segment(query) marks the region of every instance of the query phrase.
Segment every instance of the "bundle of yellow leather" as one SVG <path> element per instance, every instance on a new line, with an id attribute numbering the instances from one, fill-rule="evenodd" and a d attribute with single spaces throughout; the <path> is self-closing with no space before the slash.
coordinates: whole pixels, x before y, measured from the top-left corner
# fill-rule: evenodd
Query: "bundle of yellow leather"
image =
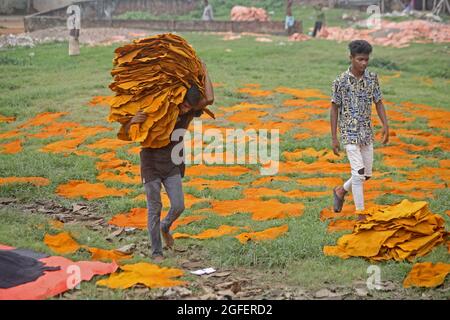
<path id="1" fill-rule="evenodd" d="M 397 205 L 374 208 L 366 211 L 366 220 L 356 224 L 352 233 L 342 236 L 337 242 L 337 246 L 325 246 L 323 250 L 325 255 L 337 256 L 345 259 L 351 257 L 364 257 L 374 261 L 381 261 L 393 259 L 397 261 L 407 260 L 412 261 L 414 258 L 423 256 L 427 254 L 436 246 L 444 242 L 447 235 L 444 219 L 440 216 L 429 211 L 427 202 L 422 201 L 416 202 L 412 202 L 404 200 Z"/>
<path id="2" fill-rule="evenodd" d="M 172 34 L 162 34 L 147 38 L 135 40 L 130 44 L 120 47 L 115 50 L 114 66 L 111 73 L 115 80 L 108 87 L 117 94 L 109 99 L 110 110 L 109 121 L 116 121 L 122 124 L 117 138 L 123 140 L 140 142 L 143 147 L 159 148 L 168 144 L 179 113 L 178 105 L 182 102 L 189 87 L 194 84 L 198 86 L 200 92 L 204 95 L 205 74 L 201 63 L 192 47 L 182 37 Z M 149 116 L 143 124 L 132 124 L 127 135 L 124 126 L 138 111 L 142 111 Z"/>

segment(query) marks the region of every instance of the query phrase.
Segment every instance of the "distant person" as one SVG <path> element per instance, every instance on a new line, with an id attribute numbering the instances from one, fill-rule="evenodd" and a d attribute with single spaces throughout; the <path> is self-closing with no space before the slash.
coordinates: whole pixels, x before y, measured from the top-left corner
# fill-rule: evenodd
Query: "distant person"
<path id="1" fill-rule="evenodd" d="M 295 20 L 292 14 L 292 8 L 293 0 L 287 0 L 286 10 L 285 29 L 286 30 L 287 30 L 288 35 L 291 35 L 293 33 L 293 29 L 295 22 Z"/>
<path id="2" fill-rule="evenodd" d="M 80 54 L 79 41 L 80 30 L 81 26 L 80 19 L 80 10 L 79 6 L 72 5 L 67 8 L 67 27 L 69 31 L 69 56 L 75 56 Z"/>
<path id="3" fill-rule="evenodd" d="M 316 5 L 318 6 L 314 6 L 314 8 L 316 11 L 316 20 L 312 36 L 315 37 L 317 33 L 321 30 L 325 23 L 325 14 L 323 10 L 323 5 L 321 4 Z"/>
<path id="4" fill-rule="evenodd" d="M 403 13 L 409 14 L 414 8 L 414 0 L 411 0 L 405 7 L 403 11 Z"/>
<path id="5" fill-rule="evenodd" d="M 204 21 L 213 21 L 214 19 L 212 6 L 213 5 L 209 4 L 208 0 L 204 0 L 204 3 L 205 7 L 203 12 L 202 19 Z"/>

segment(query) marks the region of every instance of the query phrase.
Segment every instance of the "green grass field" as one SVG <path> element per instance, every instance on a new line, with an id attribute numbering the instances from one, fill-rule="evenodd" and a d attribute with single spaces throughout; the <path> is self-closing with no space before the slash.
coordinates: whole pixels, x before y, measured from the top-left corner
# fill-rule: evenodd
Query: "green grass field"
<path id="1" fill-rule="evenodd" d="M 179 228 L 177 232 L 195 233 L 224 224 L 251 227 L 257 230 L 288 223 L 289 233 L 273 241 L 243 245 L 230 236 L 210 240 L 178 239 L 180 244 L 189 248 L 208 265 L 253 270 L 259 281 L 315 290 L 332 285 L 351 287 L 357 282 L 366 281 L 369 262 L 359 258 L 344 260 L 323 255 L 323 245 L 333 245 L 343 233 L 326 233 L 327 223 L 318 220 L 320 210 L 331 205 L 331 197 L 299 199 L 280 197 L 281 202 L 304 202 L 306 212 L 300 217 L 281 220 L 253 221 L 247 213 L 223 217 L 210 212 L 207 219 Z M 67 54 L 67 42 L 27 48 L 8 49 L 0 52 L 0 115 L 18 117 L 15 123 L 0 123 L 0 134 L 9 131 L 39 113 L 46 112 L 69 111 L 62 121 L 75 121 L 87 126 L 101 125 L 115 128 L 111 132 L 99 134 L 88 139 L 84 145 L 104 137 L 114 138 L 118 125 L 106 123 L 108 108 L 87 106 L 93 96 L 108 95 L 114 46 L 82 47 L 80 56 L 70 58 Z M 231 106 L 244 101 L 271 104 L 275 107 L 266 119 L 274 119 L 273 111 L 292 110 L 281 105 L 288 95 L 276 94 L 266 97 L 250 97 L 236 91 L 247 83 L 259 83 L 262 89 L 272 90 L 280 86 L 302 89 L 315 87 L 329 96 L 332 80 L 348 67 L 346 44 L 322 40 L 313 40 L 305 42 L 287 42 L 285 37 L 272 37 L 272 43 L 261 43 L 248 36 L 232 41 L 223 41 L 219 35 L 184 33 L 184 37 L 191 43 L 208 66 L 212 81 L 223 85 L 215 89 L 215 104 L 211 109 L 219 113 L 219 107 Z M 381 85 L 385 99 L 396 104 L 408 101 L 450 111 L 448 91 L 450 80 L 450 47 L 445 44 L 413 44 L 409 47 L 400 49 L 375 46 L 371 69 L 383 77 L 400 72 L 401 76 Z M 61 198 L 55 194 L 55 187 L 70 180 L 96 181 L 95 159 L 83 156 L 42 153 L 38 149 L 61 138 L 38 139 L 25 137 L 22 152 L 10 155 L 0 153 L 0 177 L 19 176 L 41 176 L 52 180 L 50 185 L 42 187 L 25 184 L 0 185 L 0 198 L 16 197 L 21 203 L 52 199 L 67 206 L 81 200 Z M 44 215 L 24 213 L 5 206 L 0 212 L 0 243 L 52 253 L 42 241 L 46 232 L 55 232 L 47 223 L 49 218 Z M 401 289 L 401 283 L 411 268 L 411 262 L 379 262 L 382 280 L 394 282 L 398 288 L 395 292 L 373 292 L 373 298 L 388 299 L 393 297 L 414 298 L 424 296 L 434 298 L 448 298 L 448 292 L 429 289 Z M 142 230 L 132 235 L 124 242 L 106 242 L 107 230 L 93 231 L 81 225 L 71 224 L 64 228 L 74 234 L 80 243 L 111 249 L 127 243 L 148 243 L 148 233 Z M 108 218 L 137 206 L 145 206 L 144 202 L 137 204 L 131 198 L 143 192 L 141 185 L 131 186 L 115 182 L 106 185 L 131 188 L 133 192 L 131 197 L 110 197 L 93 201 L 100 216 Z M 115 299 L 148 297 L 136 291 L 99 289 L 93 281 L 83 284 L 76 298 L 89 299 L 111 298 Z M 330 147 L 329 135 L 298 141 L 293 135 L 301 131 L 296 127 L 281 137 L 280 152 L 309 147 L 320 149 Z M 188 187 L 185 192 L 208 199 L 239 199 L 248 183 L 258 177 L 251 173 L 238 178 L 243 187 L 221 191 L 206 190 L 198 191 Z M 450 193 L 448 187 L 434 191 L 434 199 L 421 199 L 429 201 L 432 212 L 444 215 L 448 229 L 450 218 L 445 213 L 449 208 Z M 449 159 L 449 152 L 438 149 L 422 155 L 416 166 L 437 166 L 436 159 Z M 442 245 L 417 261 L 450 262 L 447 248 Z M 450 132 L 440 132 L 428 127 L 422 118 L 406 125 L 411 129 L 418 129 L 450 138 Z M 400 177 L 394 169 L 380 164 L 381 156 L 375 155 L 375 170 L 391 171 L 392 177 Z M 303 187 L 293 183 L 279 185 L 272 183 L 264 186 L 288 191 Z M 139 164 L 138 156 L 128 154 L 125 148 L 118 151 L 118 157 Z M 379 202 L 391 204 L 401 200 L 403 195 L 383 195 Z M 162 265 L 179 267 L 179 259 L 174 253 Z M 185 211 L 184 215 L 191 215 L 197 209 L 210 206 L 205 202 Z M 90 259 L 85 251 L 67 256 L 74 259 Z M 220 126 L 231 126 L 226 119 L 219 117 L 215 123 Z M 301 173 L 289 175 L 294 178 L 312 177 Z M 148 257 L 136 256 L 132 261 L 148 261 Z M 39 128 L 31 128 L 29 133 L 39 132 Z M 423 79 L 431 79 L 431 85 L 424 83 Z M 15 139 L 3 139 L 2 144 Z M 197 177 L 188 175 L 187 180 Z M 347 171 L 339 176 L 346 177 Z"/>

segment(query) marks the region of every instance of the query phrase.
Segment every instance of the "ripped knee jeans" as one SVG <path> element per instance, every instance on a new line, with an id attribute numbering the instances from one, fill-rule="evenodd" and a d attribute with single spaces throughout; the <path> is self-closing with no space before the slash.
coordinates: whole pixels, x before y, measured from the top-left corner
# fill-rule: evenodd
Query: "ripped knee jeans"
<path id="1" fill-rule="evenodd" d="M 344 183 L 344 189 L 347 191 L 352 191 L 356 210 L 360 211 L 364 210 L 364 182 L 372 176 L 373 154 L 373 144 L 363 145 L 347 144 L 349 145 L 345 145 L 346 152 L 351 166 L 351 178 Z"/>

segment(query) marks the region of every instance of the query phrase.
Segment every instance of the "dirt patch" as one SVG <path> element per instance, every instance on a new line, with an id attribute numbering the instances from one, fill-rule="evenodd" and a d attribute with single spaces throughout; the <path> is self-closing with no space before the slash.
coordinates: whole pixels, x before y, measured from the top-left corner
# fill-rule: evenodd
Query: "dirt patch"
<path id="1" fill-rule="evenodd" d="M 11 28 L 0 29 L 0 48 L 4 47 L 25 46 L 33 46 L 42 43 L 61 42 L 68 41 L 69 37 L 68 29 L 62 27 L 58 27 L 26 33 L 23 33 L 23 27 L 21 32 L 9 32 L 14 30 Z M 81 30 L 79 40 L 81 44 L 90 46 L 103 45 L 109 45 L 115 43 L 128 42 L 132 40 L 145 37 L 159 33 L 157 32 L 140 29 L 116 28 L 85 28 Z M 4 26 L 2 22 L 0 22 L 0 26 Z"/>

